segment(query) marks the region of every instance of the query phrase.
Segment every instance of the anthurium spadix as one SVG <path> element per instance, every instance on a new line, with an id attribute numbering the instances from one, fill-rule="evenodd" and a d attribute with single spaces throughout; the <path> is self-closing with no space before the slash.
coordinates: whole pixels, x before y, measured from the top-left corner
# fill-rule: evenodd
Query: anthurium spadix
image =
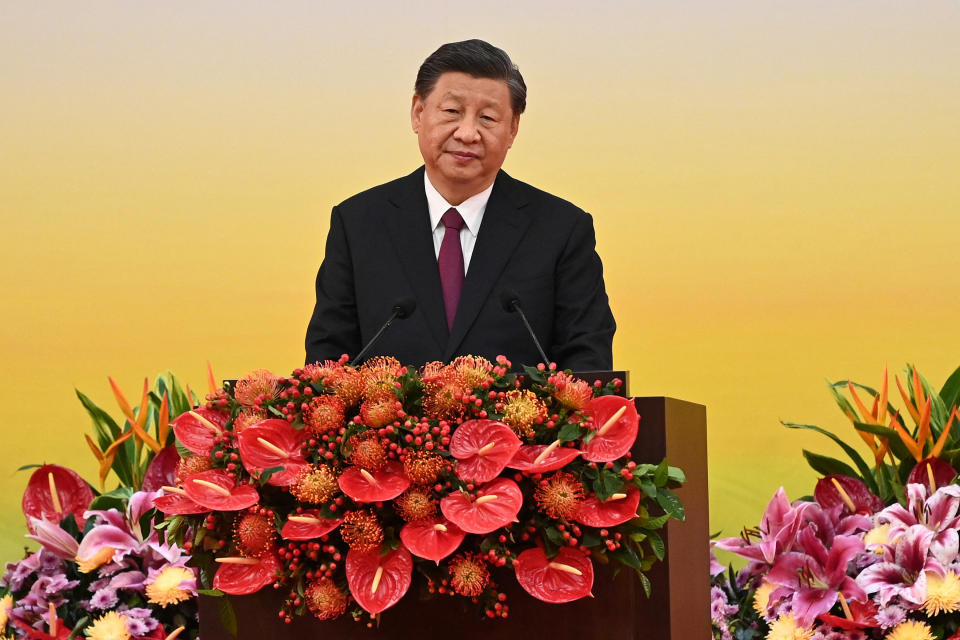
<path id="1" fill-rule="evenodd" d="M 82 529 L 85 522 L 85 514 L 94 498 L 93 490 L 78 474 L 70 469 L 55 464 L 47 464 L 39 467 L 32 473 L 22 498 L 22 509 L 27 519 L 28 529 L 33 530 L 30 525 L 30 518 L 34 518 L 59 523 L 67 514 L 73 514 L 78 526 Z"/>

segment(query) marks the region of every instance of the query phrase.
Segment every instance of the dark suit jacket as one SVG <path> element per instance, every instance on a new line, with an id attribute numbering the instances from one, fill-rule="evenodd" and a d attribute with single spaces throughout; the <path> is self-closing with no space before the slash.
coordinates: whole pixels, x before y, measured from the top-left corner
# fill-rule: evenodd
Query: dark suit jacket
<path id="1" fill-rule="evenodd" d="M 495 182 L 471 258 L 453 328 L 448 332 L 421 168 L 407 176 L 360 193 L 333 208 L 324 258 L 316 279 L 316 305 L 306 334 L 306 362 L 338 358 L 343 352 L 355 356 L 389 316 L 398 298 L 414 297 L 417 306 L 409 318 L 395 321 L 372 349 L 371 355 L 392 355 L 409 366 L 469 354 L 493 359 L 501 353 L 515 364 L 535 364 L 541 360 L 518 314 L 504 311 L 500 296 L 504 289 L 516 290 L 525 312 L 549 358 L 565 369 L 600 370 L 612 368 L 612 341 L 615 325 L 604 286 L 601 261 L 595 250 L 595 238 L 591 216 L 570 203 L 514 179 L 501 170 Z"/>

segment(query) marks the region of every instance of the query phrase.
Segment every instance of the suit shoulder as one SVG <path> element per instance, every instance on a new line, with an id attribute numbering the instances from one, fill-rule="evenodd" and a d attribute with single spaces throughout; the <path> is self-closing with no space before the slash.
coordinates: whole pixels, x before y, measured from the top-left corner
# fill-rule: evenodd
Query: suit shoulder
<path id="1" fill-rule="evenodd" d="M 373 187 L 356 194 L 339 203 L 336 208 L 345 213 L 365 210 L 373 206 L 381 206 L 387 200 L 391 200 L 412 189 L 419 183 L 422 191 L 422 168 L 410 174 Z"/>
<path id="2" fill-rule="evenodd" d="M 584 218 L 592 220 L 592 216 L 577 205 L 565 199 L 516 179 L 510 178 L 511 186 L 518 201 L 526 202 L 527 208 L 538 214 L 542 213 L 551 216 L 556 223 L 565 219 L 572 223 Z"/>

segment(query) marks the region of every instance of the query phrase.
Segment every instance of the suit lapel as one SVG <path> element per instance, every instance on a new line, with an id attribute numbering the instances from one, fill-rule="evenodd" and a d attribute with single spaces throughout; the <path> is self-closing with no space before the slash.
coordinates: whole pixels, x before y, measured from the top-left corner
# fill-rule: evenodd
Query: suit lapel
<path id="1" fill-rule="evenodd" d="M 444 354 L 444 360 L 449 361 L 466 336 L 517 245 L 530 222 L 527 214 L 520 209 L 525 203 L 516 197 L 512 178 L 501 170 L 496 181 L 482 219 L 481 227 L 474 247 L 455 319 Z M 437 274 L 437 289 L 439 292 L 439 278 Z M 442 296 L 439 307 L 442 311 Z M 437 272 L 435 261 L 433 272 Z"/>
<path id="2" fill-rule="evenodd" d="M 428 208 L 423 182 L 423 170 L 422 166 L 401 182 L 401 188 L 388 199 L 396 208 L 387 218 L 386 224 L 397 253 L 397 257 L 413 291 L 418 304 L 418 311 L 422 313 L 432 336 L 441 350 L 448 341 L 448 332 L 444 310 L 441 287 L 432 235 L 430 229 Z"/>

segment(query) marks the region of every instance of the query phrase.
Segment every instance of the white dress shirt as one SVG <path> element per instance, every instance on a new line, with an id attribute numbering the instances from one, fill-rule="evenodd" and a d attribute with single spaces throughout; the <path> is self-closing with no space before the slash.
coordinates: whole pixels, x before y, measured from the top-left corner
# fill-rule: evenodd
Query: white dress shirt
<path id="1" fill-rule="evenodd" d="M 425 171 L 424 174 L 424 183 L 435 250 L 435 257 L 439 256 L 440 249 L 446 230 L 441 221 L 442 216 L 452 207 L 456 209 L 464 220 L 465 225 L 460 232 L 460 238 L 465 274 L 468 269 L 473 250 L 487 204 L 492 191 L 493 185 L 456 206 L 450 205 L 431 183 Z"/>

